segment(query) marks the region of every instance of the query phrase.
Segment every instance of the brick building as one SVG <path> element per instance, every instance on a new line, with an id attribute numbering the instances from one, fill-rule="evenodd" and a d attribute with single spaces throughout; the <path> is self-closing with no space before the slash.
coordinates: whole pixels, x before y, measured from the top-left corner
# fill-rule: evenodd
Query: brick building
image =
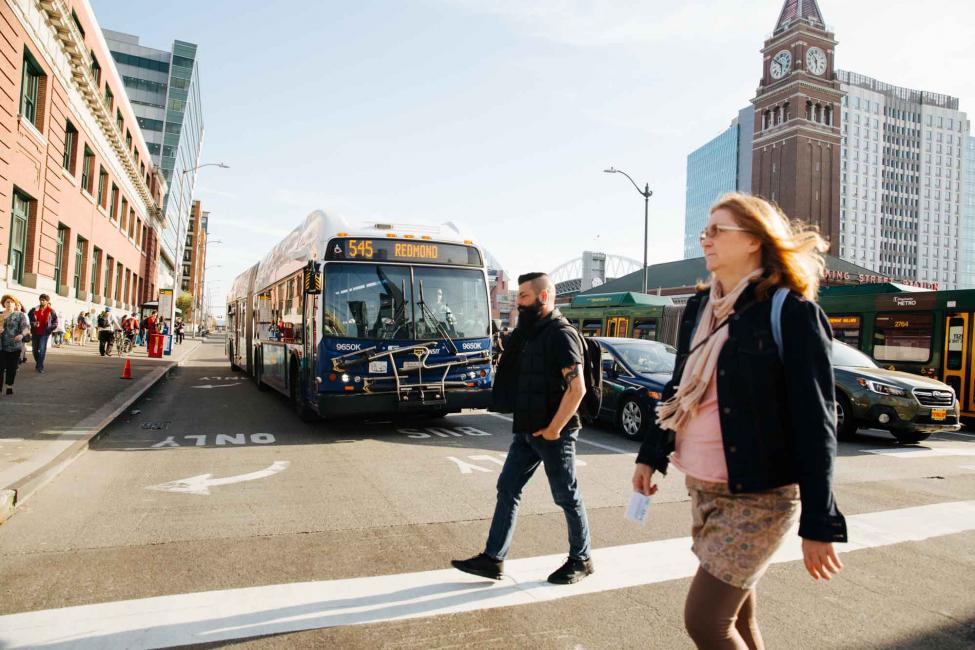
<path id="1" fill-rule="evenodd" d="M 181 269 L 181 293 L 188 293 L 193 296 L 193 315 L 191 319 L 193 323 L 200 323 L 197 317 L 201 312 L 204 301 L 204 276 L 206 265 L 206 256 L 208 217 L 209 213 L 202 210 L 200 201 L 196 200 L 192 204 Z"/>
<path id="2" fill-rule="evenodd" d="M 47 292 L 63 317 L 73 317 L 79 310 L 106 305 L 128 311 L 155 297 L 161 203 L 166 187 L 151 158 L 93 12 L 85 0 L 0 0 L 0 161 L 0 293 L 12 292 L 28 306 L 36 304 L 36 295 Z"/>

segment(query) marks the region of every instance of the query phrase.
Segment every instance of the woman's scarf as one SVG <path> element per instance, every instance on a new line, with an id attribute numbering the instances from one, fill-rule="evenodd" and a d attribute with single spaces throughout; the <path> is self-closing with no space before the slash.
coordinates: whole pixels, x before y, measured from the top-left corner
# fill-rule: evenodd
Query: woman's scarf
<path id="1" fill-rule="evenodd" d="M 727 294 L 723 296 L 719 283 L 712 278 L 709 298 L 702 311 L 689 349 L 694 350 L 686 360 L 680 384 L 672 397 L 657 407 L 657 423 L 661 428 L 676 431 L 682 430 L 690 418 L 694 416 L 714 374 L 720 351 L 728 337 L 728 328 L 714 329 L 734 313 L 734 305 L 748 284 L 763 274 L 763 269 L 757 269 L 745 277 Z"/>

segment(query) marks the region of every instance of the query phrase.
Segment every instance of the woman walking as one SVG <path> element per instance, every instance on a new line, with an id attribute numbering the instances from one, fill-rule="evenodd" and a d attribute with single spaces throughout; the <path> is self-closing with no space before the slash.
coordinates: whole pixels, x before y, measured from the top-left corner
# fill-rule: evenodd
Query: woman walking
<path id="1" fill-rule="evenodd" d="M 831 331 L 826 317 L 815 301 L 827 246 L 818 234 L 788 220 L 776 207 L 757 197 L 729 193 L 711 209 L 708 226 L 699 234 L 711 279 L 687 303 L 678 334 L 678 365 L 639 453 L 633 479 L 634 489 L 648 495 L 657 491 L 653 472 L 665 473 L 670 459 L 685 475 L 692 506 L 692 549 L 701 562 L 685 601 L 685 627 L 698 648 L 765 648 L 756 618 L 756 584 L 798 517 L 805 568 L 814 579 L 828 579 L 842 568 L 832 543 L 846 541 L 846 525 L 832 495 L 832 473 L 836 449 L 834 380 L 830 357 Z M 778 288 L 789 289 L 781 309 L 781 352 L 773 334 L 771 299 Z"/>
<path id="2" fill-rule="evenodd" d="M 4 387 L 5 394 L 10 396 L 13 392 L 13 386 L 17 371 L 24 348 L 23 343 L 24 338 L 30 331 L 29 322 L 26 315 L 18 309 L 18 302 L 12 295 L 6 294 L 0 300 L 3 310 L 0 314 L 0 378 Z"/>

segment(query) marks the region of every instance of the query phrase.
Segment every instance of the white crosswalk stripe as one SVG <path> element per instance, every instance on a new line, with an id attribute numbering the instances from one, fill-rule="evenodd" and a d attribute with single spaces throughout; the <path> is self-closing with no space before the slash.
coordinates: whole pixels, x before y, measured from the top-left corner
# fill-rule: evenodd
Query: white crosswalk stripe
<path id="1" fill-rule="evenodd" d="M 0 616 L 0 647 L 115 648 L 149 648 L 211 642 L 312 629 L 424 617 L 539 602 L 586 594 L 686 578 L 694 574 L 698 563 L 690 551 L 690 538 L 680 538 L 598 549 L 593 552 L 597 573 L 573 586 L 554 586 L 545 582 L 546 575 L 565 558 L 559 554 L 508 561 L 505 580 L 487 582 L 450 569 L 404 574 L 265 586 L 166 596 Z M 850 552 L 975 530 L 975 501 L 958 501 L 848 516 L 850 544 L 838 545 L 841 552 Z M 799 538 L 791 534 L 772 562 L 789 562 L 801 559 Z"/>

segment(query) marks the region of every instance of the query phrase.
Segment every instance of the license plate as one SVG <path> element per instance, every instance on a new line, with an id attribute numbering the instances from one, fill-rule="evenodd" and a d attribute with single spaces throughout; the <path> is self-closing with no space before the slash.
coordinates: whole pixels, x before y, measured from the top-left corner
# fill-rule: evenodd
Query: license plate
<path id="1" fill-rule="evenodd" d="M 931 412 L 931 419 L 939 421 L 946 419 L 947 413 L 945 409 L 933 409 Z"/>

